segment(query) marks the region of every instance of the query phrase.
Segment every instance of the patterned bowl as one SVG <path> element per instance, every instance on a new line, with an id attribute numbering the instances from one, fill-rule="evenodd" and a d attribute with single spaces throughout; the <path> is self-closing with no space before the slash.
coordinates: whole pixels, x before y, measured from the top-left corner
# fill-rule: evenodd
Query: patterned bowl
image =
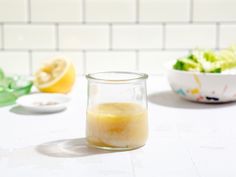
<path id="1" fill-rule="evenodd" d="M 199 102 L 211 103 L 215 103 L 235 101 L 236 99 L 236 72 L 235 74 L 217 73 L 205 73 L 181 71 L 173 69 L 170 67 L 168 67 L 167 74 L 169 83 L 173 91 L 182 97 L 188 100 Z"/>

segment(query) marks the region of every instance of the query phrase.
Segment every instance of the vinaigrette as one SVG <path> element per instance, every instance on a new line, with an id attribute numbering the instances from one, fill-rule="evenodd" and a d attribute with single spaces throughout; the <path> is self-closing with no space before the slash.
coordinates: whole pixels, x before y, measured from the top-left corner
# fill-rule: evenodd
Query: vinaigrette
<path id="1" fill-rule="evenodd" d="M 104 103 L 96 105 L 92 107 L 87 110 L 87 140 L 89 145 L 100 148 L 105 149 L 110 149 L 121 150 L 132 149 L 140 147 L 144 145 L 147 139 L 148 131 L 147 110 L 140 105 L 135 103 L 121 102 L 115 103 Z"/>

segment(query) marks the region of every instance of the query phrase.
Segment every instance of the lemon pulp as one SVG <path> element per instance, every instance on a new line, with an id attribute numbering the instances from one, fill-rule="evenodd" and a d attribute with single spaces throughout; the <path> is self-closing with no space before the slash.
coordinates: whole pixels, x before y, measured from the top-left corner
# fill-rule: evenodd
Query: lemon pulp
<path id="1" fill-rule="evenodd" d="M 36 72 L 35 77 L 35 82 L 34 80 L 35 85 L 39 90 L 43 92 L 60 93 L 67 93 L 71 90 L 73 85 L 75 81 L 75 70 L 73 65 L 69 60 L 61 58 L 57 58 L 52 60 L 43 66 Z"/>
<path id="2" fill-rule="evenodd" d="M 148 134 L 147 110 L 140 105 L 135 103 L 102 103 L 104 104 L 99 104 L 87 110 L 87 140 L 89 144 L 97 147 L 108 148 L 125 148 L 130 149 L 142 146 L 145 144 Z"/>

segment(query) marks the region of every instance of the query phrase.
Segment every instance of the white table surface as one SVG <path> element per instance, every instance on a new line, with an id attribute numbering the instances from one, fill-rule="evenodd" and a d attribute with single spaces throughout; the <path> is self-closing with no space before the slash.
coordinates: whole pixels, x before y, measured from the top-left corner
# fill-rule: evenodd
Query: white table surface
<path id="1" fill-rule="evenodd" d="M 110 152 L 88 148 L 86 147 L 84 138 L 85 134 L 86 86 L 87 86 L 85 78 L 79 78 L 73 91 L 70 95 L 72 99 L 67 110 L 59 113 L 51 114 L 39 115 L 28 112 L 16 105 L 0 108 L 0 177 L 236 177 L 236 103 L 220 104 L 216 105 L 200 104 L 189 102 L 182 99 L 170 91 L 167 81 L 164 77 L 149 77 L 148 82 L 149 108 L 149 138 L 145 146 L 137 150 L 121 152 Z"/>

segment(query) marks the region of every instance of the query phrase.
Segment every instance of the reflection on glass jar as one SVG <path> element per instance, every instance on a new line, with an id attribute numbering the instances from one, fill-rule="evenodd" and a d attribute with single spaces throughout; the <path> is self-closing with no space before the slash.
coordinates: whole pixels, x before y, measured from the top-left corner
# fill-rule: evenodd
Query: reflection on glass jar
<path id="1" fill-rule="evenodd" d="M 111 150 L 123 150 L 134 149 L 143 146 L 147 140 L 148 132 L 147 100 L 146 85 L 146 80 L 148 76 L 146 74 L 126 72 L 103 72 L 99 73 L 89 74 L 86 76 L 88 80 L 88 97 L 86 131 L 87 141 L 89 145 L 94 147 Z"/>

